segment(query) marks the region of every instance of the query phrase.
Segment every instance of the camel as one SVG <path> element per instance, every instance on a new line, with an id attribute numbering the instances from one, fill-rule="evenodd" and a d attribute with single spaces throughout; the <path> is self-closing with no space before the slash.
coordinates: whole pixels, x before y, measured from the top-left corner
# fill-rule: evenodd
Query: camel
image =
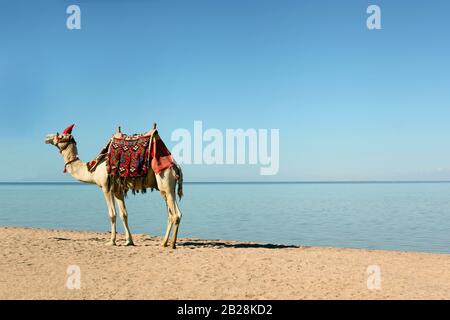
<path id="1" fill-rule="evenodd" d="M 150 167 L 146 177 L 142 179 L 130 179 L 126 181 L 126 190 L 115 190 L 111 187 L 107 170 L 106 161 L 99 163 L 93 172 L 89 171 L 86 163 L 82 162 L 79 158 L 76 142 L 72 135 L 73 124 L 64 130 L 62 134 L 57 133 L 47 135 L 44 143 L 53 145 L 58 149 L 64 159 L 65 169 L 74 178 L 79 181 L 84 183 L 95 184 L 102 190 L 108 208 L 108 212 L 111 225 L 111 238 L 107 245 L 116 245 L 116 208 L 115 204 L 117 203 L 121 220 L 125 229 L 126 243 L 129 246 L 134 245 L 131 233 L 128 224 L 128 214 L 125 203 L 126 192 L 129 189 L 135 191 L 145 190 L 148 188 L 159 190 L 166 203 L 168 218 L 168 222 L 166 232 L 161 244 L 163 247 L 167 247 L 171 231 L 173 226 L 171 245 L 172 250 L 176 248 L 177 235 L 182 215 L 177 202 L 175 190 L 178 182 L 178 188 L 177 192 L 180 199 L 182 195 L 182 172 L 180 167 L 176 163 L 171 167 L 156 174 Z M 115 135 L 120 134 L 120 128 Z M 155 123 L 153 130 L 157 129 Z"/>

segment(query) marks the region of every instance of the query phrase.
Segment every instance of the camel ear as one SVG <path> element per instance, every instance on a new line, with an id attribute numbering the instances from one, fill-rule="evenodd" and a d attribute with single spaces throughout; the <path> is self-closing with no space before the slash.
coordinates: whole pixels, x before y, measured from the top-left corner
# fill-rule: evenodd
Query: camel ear
<path id="1" fill-rule="evenodd" d="M 75 125 L 76 124 L 73 124 L 69 126 L 65 129 L 64 128 L 63 134 L 71 134 L 72 132 L 72 130 Z"/>

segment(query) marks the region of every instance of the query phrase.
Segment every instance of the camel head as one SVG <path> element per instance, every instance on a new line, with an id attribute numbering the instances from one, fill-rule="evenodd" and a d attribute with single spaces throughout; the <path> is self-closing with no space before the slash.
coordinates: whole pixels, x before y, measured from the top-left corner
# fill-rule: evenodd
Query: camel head
<path id="1" fill-rule="evenodd" d="M 59 150 L 61 152 L 66 149 L 69 145 L 75 143 L 75 141 L 72 135 L 72 130 L 75 125 L 73 124 L 64 129 L 64 130 L 62 134 L 57 133 L 55 134 L 48 134 L 45 139 L 45 143 L 47 144 L 51 144 L 57 147 Z"/>

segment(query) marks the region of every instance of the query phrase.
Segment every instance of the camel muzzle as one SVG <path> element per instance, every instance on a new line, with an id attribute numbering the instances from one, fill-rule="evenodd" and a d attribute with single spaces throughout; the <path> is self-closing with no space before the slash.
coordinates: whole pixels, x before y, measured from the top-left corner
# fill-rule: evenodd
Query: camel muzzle
<path id="1" fill-rule="evenodd" d="M 50 135 L 47 135 L 44 141 L 45 144 L 52 144 L 52 143 L 54 139 L 54 135 L 48 134 Z"/>

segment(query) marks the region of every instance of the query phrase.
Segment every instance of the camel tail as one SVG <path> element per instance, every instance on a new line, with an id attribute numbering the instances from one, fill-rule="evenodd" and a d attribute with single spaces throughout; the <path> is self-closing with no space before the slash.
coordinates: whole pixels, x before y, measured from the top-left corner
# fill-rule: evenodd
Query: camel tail
<path id="1" fill-rule="evenodd" d="M 173 167 L 177 177 L 177 193 L 179 197 L 180 201 L 183 196 L 183 173 L 181 167 L 177 164 L 175 163 Z"/>

